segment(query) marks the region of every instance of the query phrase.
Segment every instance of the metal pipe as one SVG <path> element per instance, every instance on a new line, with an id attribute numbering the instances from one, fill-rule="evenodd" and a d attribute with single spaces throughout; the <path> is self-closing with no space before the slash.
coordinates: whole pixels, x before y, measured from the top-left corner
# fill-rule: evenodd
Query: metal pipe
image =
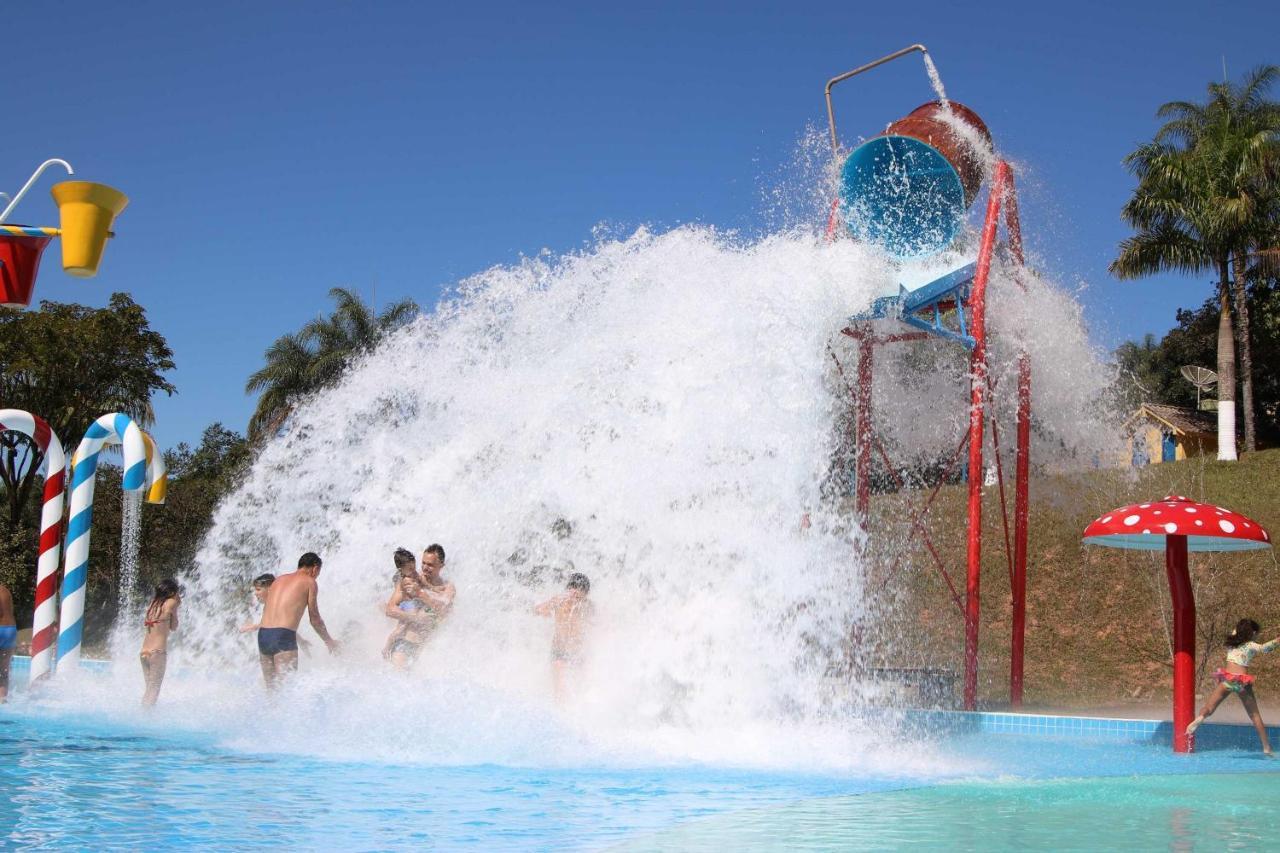
<path id="1" fill-rule="evenodd" d="M 0 223 L 4 222 L 43 172 L 52 165 L 59 165 L 65 168 L 69 175 L 74 175 L 74 169 L 67 161 L 57 158 L 51 158 L 41 164 L 0 214 Z"/>
<path id="2" fill-rule="evenodd" d="M 1029 480 L 1031 397 L 1031 371 L 1029 355 L 1024 340 L 1019 341 L 1018 364 L 1014 530 L 1013 578 L 1011 583 L 1012 623 L 1010 679 L 1010 702 L 1014 709 L 1021 708 L 1023 697 L 1026 612 L 1027 557 L 1029 534 Z M 1006 182 L 1005 227 L 1011 254 L 1016 264 L 1015 278 L 1024 295 L 1028 290 L 1020 272 L 1025 264 L 1019 212 L 1013 174 L 1008 164 L 1001 160 L 997 167 Z"/>
<path id="3" fill-rule="evenodd" d="M 918 52 L 927 55 L 927 48 L 922 44 L 917 43 L 902 49 L 832 78 L 826 83 L 825 94 L 833 152 L 838 154 L 838 145 L 832 98 L 832 90 L 835 85 L 848 79 L 913 52 Z"/>
<path id="4" fill-rule="evenodd" d="M 1172 602 L 1174 627 L 1173 694 L 1173 748 L 1176 753 L 1191 752 L 1192 739 L 1184 731 L 1194 716 L 1195 605 L 1189 574 L 1187 536 L 1170 534 L 1166 538 L 1166 569 Z"/>
<path id="5" fill-rule="evenodd" d="M 983 440 L 988 367 L 986 358 L 985 293 L 993 257 L 998 223 L 1005 191 L 1006 171 L 997 169 L 990 193 L 970 300 L 971 318 L 971 333 L 975 343 L 971 356 L 969 430 L 967 571 L 966 588 L 964 667 L 964 709 L 971 711 L 976 709 L 982 530 Z"/>
<path id="6" fill-rule="evenodd" d="M 873 355 L 873 342 L 868 335 L 859 340 L 859 358 L 857 372 L 856 446 L 855 466 L 856 492 L 855 509 L 861 525 L 867 526 L 869 515 L 870 474 L 872 427 Z"/>

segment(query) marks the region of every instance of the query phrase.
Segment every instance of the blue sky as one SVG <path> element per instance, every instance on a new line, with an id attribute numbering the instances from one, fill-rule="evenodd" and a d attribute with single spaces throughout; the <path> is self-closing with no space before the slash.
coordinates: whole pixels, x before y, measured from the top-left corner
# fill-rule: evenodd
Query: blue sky
<path id="1" fill-rule="evenodd" d="M 750 231 L 761 226 L 762 192 L 791 157 L 805 124 L 826 122 L 821 89 L 829 76 L 916 41 L 929 46 L 951 96 L 977 109 L 1019 169 L 1028 242 L 1062 284 L 1078 290 L 1096 341 L 1105 346 L 1172 326 L 1175 307 L 1197 305 L 1209 294 L 1208 277 L 1115 283 L 1105 269 L 1126 230 L 1117 214 L 1131 186 L 1120 159 L 1155 130 L 1154 109 L 1167 100 L 1201 97 L 1207 82 L 1261 63 L 1279 61 L 1280 3 L 1114 2 L 1106 3 L 636 3 L 513 4 L 341 3 L 70 3 L 8 10 L 4 40 L 7 109 L 0 136 L 0 189 L 13 193 L 43 158 L 66 157 L 81 177 L 118 186 L 132 197 L 98 277 L 85 282 L 62 275 L 52 246 L 39 281 L 37 297 L 101 305 L 113 289 L 131 291 L 175 349 L 177 396 L 157 399 L 157 439 L 165 445 L 194 440 L 212 420 L 243 430 L 254 403 L 242 390 L 270 341 L 329 307 L 327 289 L 347 285 L 383 301 L 407 295 L 428 306 L 457 278 L 544 249 L 580 248 L 601 221 L 624 227 L 701 222 Z M 845 135 L 870 134 L 930 96 L 918 62 L 905 60 L 836 90 Z M 48 175 L 20 207 L 14 221 L 56 225 Z"/>

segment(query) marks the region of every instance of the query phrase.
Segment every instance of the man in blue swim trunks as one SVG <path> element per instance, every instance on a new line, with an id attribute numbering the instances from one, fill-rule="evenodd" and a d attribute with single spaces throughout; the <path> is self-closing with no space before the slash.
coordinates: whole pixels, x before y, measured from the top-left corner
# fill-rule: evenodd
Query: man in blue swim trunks
<path id="1" fill-rule="evenodd" d="M 312 627 L 325 643 L 331 653 L 337 653 L 338 644 L 330 635 L 318 609 L 318 576 L 321 570 L 322 561 L 316 553 L 309 552 L 300 557 L 296 571 L 276 578 L 267 591 L 264 609 L 257 637 L 264 680 L 268 688 L 274 688 L 286 673 L 296 671 L 298 664 L 298 645 L 297 630 L 304 612 L 308 614 Z"/>
<path id="2" fill-rule="evenodd" d="M 10 666 L 17 636 L 17 631 L 12 599 L 10 591 L 4 584 L 0 583 L 0 702 L 7 701 L 7 696 L 10 677 Z"/>

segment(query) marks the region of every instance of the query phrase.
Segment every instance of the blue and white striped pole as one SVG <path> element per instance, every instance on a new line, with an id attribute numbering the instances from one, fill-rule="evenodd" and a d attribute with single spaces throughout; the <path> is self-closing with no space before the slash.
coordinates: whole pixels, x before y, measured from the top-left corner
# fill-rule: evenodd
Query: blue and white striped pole
<path id="1" fill-rule="evenodd" d="M 66 538 L 57 656 L 58 667 L 78 667 L 81 651 L 94 492 L 99 456 L 105 446 L 121 444 L 124 458 L 122 485 L 124 491 L 150 490 L 149 473 L 154 477 L 164 478 L 163 463 L 148 465 L 148 438 L 131 418 L 121 413 L 103 415 L 90 426 L 73 457 L 70 509 Z M 164 499 L 160 489 L 160 503 Z"/>

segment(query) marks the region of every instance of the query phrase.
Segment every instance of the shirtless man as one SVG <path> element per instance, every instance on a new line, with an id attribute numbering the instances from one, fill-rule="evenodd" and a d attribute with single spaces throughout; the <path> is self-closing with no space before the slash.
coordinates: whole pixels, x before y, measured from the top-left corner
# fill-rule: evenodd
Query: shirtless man
<path id="1" fill-rule="evenodd" d="M 10 667 L 17 636 L 17 630 L 12 599 L 10 591 L 4 584 L 0 583 L 0 702 L 7 701 L 7 696 L 10 677 Z"/>
<path id="2" fill-rule="evenodd" d="M 441 577 L 444 561 L 444 548 L 438 544 L 432 544 L 423 552 L 421 576 L 414 568 L 412 553 L 402 548 L 397 550 L 393 558 L 400 578 L 412 578 L 420 583 L 415 598 L 426 605 L 426 609 L 404 607 L 407 597 L 405 584 L 398 582 L 384 609 L 385 615 L 403 624 L 426 632 L 436 627 L 452 606 L 457 593 L 454 585 Z"/>
<path id="3" fill-rule="evenodd" d="M 298 664 L 298 651 L 297 631 L 303 612 L 307 613 L 312 627 L 325 643 L 331 653 L 337 653 L 338 644 L 330 635 L 318 609 L 318 589 L 317 578 L 321 570 L 322 561 L 318 555 L 308 552 L 299 559 L 297 571 L 276 578 L 267 590 L 265 604 L 258 634 L 258 643 L 264 680 L 268 688 L 275 688 L 286 673 L 296 671 Z"/>
<path id="4" fill-rule="evenodd" d="M 590 585 L 589 579 L 582 573 L 576 572 L 570 575 L 565 592 L 551 598 L 536 607 L 534 612 L 541 617 L 554 617 L 554 630 L 552 644 L 553 691 L 557 704 L 563 704 L 567 691 L 568 682 L 573 672 L 582 663 L 585 630 L 592 617 L 593 605 L 588 596 Z"/>

